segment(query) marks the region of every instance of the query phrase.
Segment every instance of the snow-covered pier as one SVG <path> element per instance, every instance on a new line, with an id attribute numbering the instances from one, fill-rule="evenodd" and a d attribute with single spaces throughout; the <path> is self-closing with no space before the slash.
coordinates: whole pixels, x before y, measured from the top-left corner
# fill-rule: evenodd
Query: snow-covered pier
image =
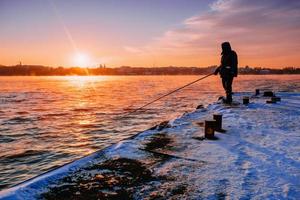
<path id="1" fill-rule="evenodd" d="M 300 93 L 275 93 L 281 98 L 281 102 L 266 104 L 267 97 L 259 96 L 250 97 L 250 104 L 242 105 L 243 96 L 251 96 L 251 93 L 238 93 L 234 95 L 234 100 L 242 103 L 238 105 L 226 106 L 217 102 L 184 115 L 176 119 L 145 131 L 136 136 L 118 143 L 98 152 L 11 188 L 0 192 L 0 199 L 228 199 L 300 199 Z M 204 131 L 204 120 L 212 119 L 212 115 L 217 113 L 223 115 L 223 128 L 227 131 L 223 133 L 216 132 L 214 140 L 203 139 Z"/>

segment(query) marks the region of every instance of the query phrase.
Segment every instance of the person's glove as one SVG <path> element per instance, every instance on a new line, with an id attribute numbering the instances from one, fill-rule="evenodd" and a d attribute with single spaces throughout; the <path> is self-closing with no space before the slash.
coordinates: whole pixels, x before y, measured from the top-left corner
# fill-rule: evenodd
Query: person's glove
<path id="1" fill-rule="evenodd" d="M 217 68 L 216 69 L 214 73 L 214 75 L 217 75 L 219 72 L 219 67 Z"/>

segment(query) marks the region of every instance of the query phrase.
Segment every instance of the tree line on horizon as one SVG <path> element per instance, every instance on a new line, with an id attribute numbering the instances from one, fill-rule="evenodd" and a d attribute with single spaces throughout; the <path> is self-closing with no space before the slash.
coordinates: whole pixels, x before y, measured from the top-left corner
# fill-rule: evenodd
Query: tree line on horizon
<path id="1" fill-rule="evenodd" d="M 178 67 L 174 66 L 164 67 L 135 67 L 125 66 L 114 68 L 105 67 L 91 68 L 87 68 L 73 67 L 69 68 L 59 67 L 53 67 L 38 65 L 17 65 L 13 66 L 0 66 L 0 76 L 55 76 L 78 75 L 199 75 L 208 74 L 213 72 L 217 66 L 201 67 Z M 252 67 L 246 66 L 244 67 L 239 67 L 239 74 L 300 74 L 300 68 L 296 67 L 287 67 L 280 69 L 267 68 L 257 67 Z"/>

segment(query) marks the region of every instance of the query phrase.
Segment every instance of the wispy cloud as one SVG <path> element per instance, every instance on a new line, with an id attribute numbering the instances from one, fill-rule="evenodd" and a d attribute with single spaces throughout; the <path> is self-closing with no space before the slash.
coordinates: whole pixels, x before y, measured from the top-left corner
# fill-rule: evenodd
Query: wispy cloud
<path id="1" fill-rule="evenodd" d="M 300 65 L 300 11 L 300 0 L 272 0 L 254 0 L 250 1 L 246 0 L 219 0 L 212 3 L 209 11 L 192 17 L 185 20 L 180 28 L 167 31 L 162 37 L 158 38 L 146 47 L 147 51 L 151 50 L 161 55 L 168 56 L 176 56 L 177 60 L 181 57 L 194 56 L 196 55 L 204 60 L 207 57 L 213 57 L 217 60 L 220 42 L 227 41 L 232 42 L 233 46 L 240 54 L 242 64 L 246 64 L 274 66 L 282 66 L 296 63 Z M 138 52 L 142 52 L 141 47 Z"/>

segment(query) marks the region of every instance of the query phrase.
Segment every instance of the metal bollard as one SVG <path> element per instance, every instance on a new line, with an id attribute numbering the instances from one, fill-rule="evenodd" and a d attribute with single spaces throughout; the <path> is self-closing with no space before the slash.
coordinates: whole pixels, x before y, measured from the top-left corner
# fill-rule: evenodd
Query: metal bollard
<path id="1" fill-rule="evenodd" d="M 205 138 L 210 139 L 214 139 L 214 133 L 216 124 L 216 120 L 208 120 L 210 121 L 205 121 Z"/>
<path id="2" fill-rule="evenodd" d="M 249 104 L 249 97 L 243 97 L 243 104 L 245 105 Z"/>
<path id="3" fill-rule="evenodd" d="M 222 115 L 220 114 L 215 114 L 214 113 L 213 118 L 216 122 L 215 125 L 215 130 L 218 131 L 222 131 Z"/>
<path id="4" fill-rule="evenodd" d="M 257 97 L 260 93 L 260 90 L 258 89 L 255 90 L 255 94 Z"/>

